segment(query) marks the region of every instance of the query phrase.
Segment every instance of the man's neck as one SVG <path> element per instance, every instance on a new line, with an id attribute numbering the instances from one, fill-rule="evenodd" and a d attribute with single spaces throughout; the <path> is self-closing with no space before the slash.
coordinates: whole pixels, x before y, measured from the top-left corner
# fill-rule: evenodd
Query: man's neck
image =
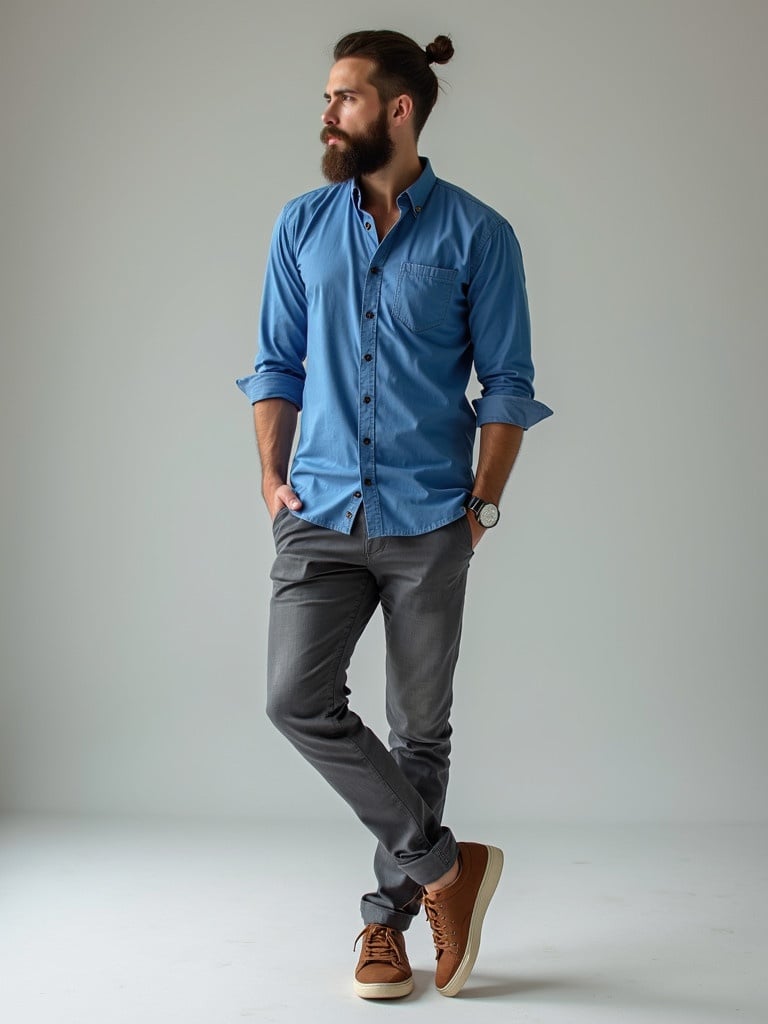
<path id="1" fill-rule="evenodd" d="M 364 207 L 370 211 L 393 212 L 397 209 L 397 197 L 421 176 L 423 169 L 418 153 L 415 148 L 401 155 L 397 154 L 384 168 L 370 175 L 360 176 L 360 185 Z"/>

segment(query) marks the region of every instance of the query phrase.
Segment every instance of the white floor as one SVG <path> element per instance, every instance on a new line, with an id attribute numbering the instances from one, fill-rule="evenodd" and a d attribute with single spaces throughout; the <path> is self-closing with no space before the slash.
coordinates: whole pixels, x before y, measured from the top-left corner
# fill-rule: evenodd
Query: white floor
<path id="1" fill-rule="evenodd" d="M 425 918 L 417 918 L 407 937 L 417 988 L 406 1000 L 374 1003 L 357 999 L 351 989 L 359 894 L 370 887 L 371 838 L 360 827 L 308 825 L 305 831 L 276 824 L 7 816 L 0 820 L 0 1012 L 11 1024 L 232 1024 L 246 1020 L 318 1024 L 388 1017 L 429 1022 L 440 1020 L 519 1022 L 523 1024 L 767 1023 L 768 1019 L 768 828 L 749 826 L 549 826 L 520 824 L 514 828 L 476 828 L 458 838 L 493 842 L 505 849 L 505 872 L 487 916 L 478 963 L 463 992 L 451 1001 L 432 989 L 433 952 Z"/>

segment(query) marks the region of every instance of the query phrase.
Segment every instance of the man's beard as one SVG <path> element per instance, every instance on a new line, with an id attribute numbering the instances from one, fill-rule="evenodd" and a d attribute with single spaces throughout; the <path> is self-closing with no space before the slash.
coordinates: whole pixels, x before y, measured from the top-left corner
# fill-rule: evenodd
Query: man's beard
<path id="1" fill-rule="evenodd" d="M 344 145 L 327 145 L 322 160 L 322 170 L 325 177 L 332 183 L 338 183 L 346 180 L 375 172 L 390 162 L 394 151 L 394 145 L 389 135 L 387 110 L 383 107 L 379 116 L 364 134 L 353 136 L 329 126 L 323 128 L 320 137 L 324 144 L 329 137 L 336 137 L 344 140 Z"/>

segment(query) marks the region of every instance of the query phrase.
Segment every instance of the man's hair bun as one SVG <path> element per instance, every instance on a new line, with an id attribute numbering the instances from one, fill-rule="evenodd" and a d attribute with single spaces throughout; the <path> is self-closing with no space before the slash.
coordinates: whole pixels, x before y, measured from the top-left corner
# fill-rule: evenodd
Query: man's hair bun
<path id="1" fill-rule="evenodd" d="M 444 35 L 438 35 L 425 49 L 427 63 L 445 64 L 451 59 L 454 54 L 454 47 L 449 37 Z"/>

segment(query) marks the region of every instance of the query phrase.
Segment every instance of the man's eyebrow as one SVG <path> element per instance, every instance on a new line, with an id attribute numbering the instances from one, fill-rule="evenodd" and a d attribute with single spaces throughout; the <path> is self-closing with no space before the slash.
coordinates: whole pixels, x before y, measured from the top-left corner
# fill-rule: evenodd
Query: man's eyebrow
<path id="1" fill-rule="evenodd" d="M 361 91 L 350 88 L 341 88 L 334 90 L 333 95 L 337 96 L 345 94 L 351 94 L 360 95 Z M 323 99 L 330 100 L 331 96 L 325 91 L 323 94 Z"/>

